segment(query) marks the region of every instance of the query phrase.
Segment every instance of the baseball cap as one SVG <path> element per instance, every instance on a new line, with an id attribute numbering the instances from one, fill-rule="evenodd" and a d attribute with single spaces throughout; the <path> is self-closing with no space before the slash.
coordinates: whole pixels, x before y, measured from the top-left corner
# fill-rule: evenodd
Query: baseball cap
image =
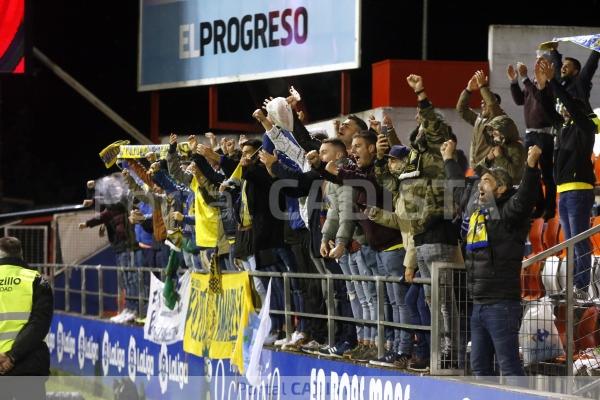
<path id="1" fill-rule="evenodd" d="M 391 147 L 390 152 L 386 155 L 391 158 L 398 159 L 404 158 L 408 156 L 410 152 L 410 150 L 407 146 L 401 145 L 395 145 Z"/>

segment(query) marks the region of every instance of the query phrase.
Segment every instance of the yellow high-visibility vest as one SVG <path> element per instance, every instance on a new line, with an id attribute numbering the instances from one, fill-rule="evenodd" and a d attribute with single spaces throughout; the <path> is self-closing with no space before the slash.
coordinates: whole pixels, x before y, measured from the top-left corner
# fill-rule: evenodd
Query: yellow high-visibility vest
<path id="1" fill-rule="evenodd" d="M 26 323 L 28 322 L 32 307 L 33 299 L 33 281 L 41 275 L 36 271 L 13 265 L 0 265 L 0 353 L 5 353 L 11 350 L 16 337 Z"/>

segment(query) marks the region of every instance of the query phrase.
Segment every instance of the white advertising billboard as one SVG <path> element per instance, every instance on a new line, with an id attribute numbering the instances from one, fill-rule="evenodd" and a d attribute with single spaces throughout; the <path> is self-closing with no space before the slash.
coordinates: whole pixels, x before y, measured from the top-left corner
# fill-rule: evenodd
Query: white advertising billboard
<path id="1" fill-rule="evenodd" d="M 360 0 L 140 0 L 140 23 L 138 65 L 138 89 L 141 91 L 245 81 L 356 68 L 360 67 Z"/>

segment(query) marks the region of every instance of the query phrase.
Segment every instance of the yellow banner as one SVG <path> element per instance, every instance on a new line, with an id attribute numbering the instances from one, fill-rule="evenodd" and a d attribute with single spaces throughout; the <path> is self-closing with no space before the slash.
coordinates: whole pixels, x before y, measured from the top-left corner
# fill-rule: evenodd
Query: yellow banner
<path id="1" fill-rule="evenodd" d="M 159 154 L 159 158 L 164 159 L 166 158 L 169 148 L 169 144 L 162 144 L 158 145 L 120 145 L 120 152 L 118 156 L 119 159 L 136 159 L 145 158 L 146 154 L 150 152 L 157 153 Z M 179 153 L 187 153 L 190 151 L 189 142 L 183 142 L 178 144 L 178 149 Z"/>
<path id="2" fill-rule="evenodd" d="M 130 142 L 127 140 L 121 140 L 113 143 L 108 146 L 98 153 L 100 157 L 104 163 L 106 168 L 112 167 L 116 163 L 120 150 L 121 145 L 128 145 Z"/>
<path id="3" fill-rule="evenodd" d="M 209 274 L 192 273 L 189 305 L 186 320 L 183 347 L 185 352 L 199 356 L 214 359 L 231 359 L 231 364 L 237 366 L 240 372 L 244 373 L 243 358 L 243 332 L 248 323 L 249 313 L 253 311 L 249 275 L 245 272 L 222 275 L 222 292 L 217 294 L 212 293 L 209 289 Z"/>

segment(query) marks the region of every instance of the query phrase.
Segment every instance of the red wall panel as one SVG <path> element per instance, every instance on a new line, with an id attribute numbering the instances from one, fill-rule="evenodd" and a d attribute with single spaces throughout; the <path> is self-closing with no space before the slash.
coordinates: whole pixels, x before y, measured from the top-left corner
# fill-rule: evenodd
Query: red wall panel
<path id="1" fill-rule="evenodd" d="M 391 106 L 396 107 L 413 107 L 417 105 L 416 97 L 412 89 L 406 84 L 406 77 L 411 74 L 416 74 L 423 77 L 425 89 L 429 98 L 436 107 L 443 108 L 454 108 L 461 92 L 466 86 L 468 81 L 477 70 L 483 70 L 489 75 L 488 61 L 433 61 L 411 60 L 385 60 L 372 65 L 372 108 Z M 472 96 L 471 107 L 479 107 L 481 98 L 478 92 Z"/>

